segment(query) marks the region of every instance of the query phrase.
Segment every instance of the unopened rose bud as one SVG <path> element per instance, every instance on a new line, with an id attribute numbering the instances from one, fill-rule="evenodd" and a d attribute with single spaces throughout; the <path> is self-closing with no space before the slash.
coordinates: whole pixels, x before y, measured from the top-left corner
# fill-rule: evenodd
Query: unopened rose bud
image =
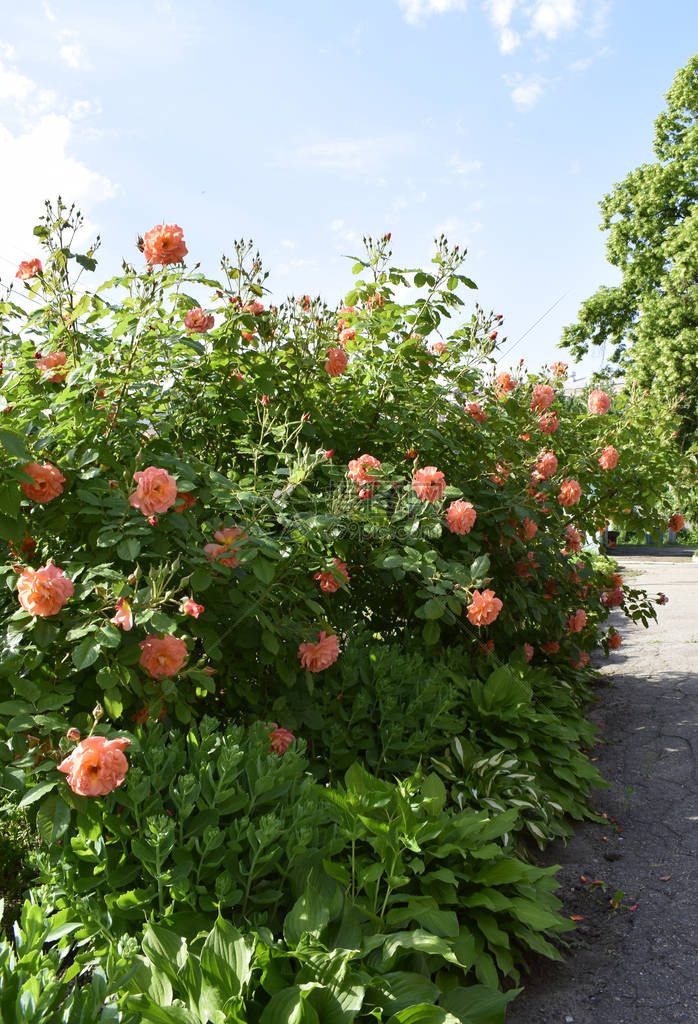
<path id="1" fill-rule="evenodd" d="M 104 714 L 103 708 L 98 701 L 92 711 L 93 718 L 97 721 L 101 720 Z"/>
<path id="2" fill-rule="evenodd" d="M 66 733 L 66 738 L 71 742 L 79 743 L 80 737 L 80 733 L 78 729 L 72 726 Z"/>

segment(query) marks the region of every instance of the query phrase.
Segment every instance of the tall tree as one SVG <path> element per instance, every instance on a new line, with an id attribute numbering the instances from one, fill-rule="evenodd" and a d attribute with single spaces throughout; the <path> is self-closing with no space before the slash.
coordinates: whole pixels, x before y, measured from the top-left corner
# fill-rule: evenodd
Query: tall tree
<path id="1" fill-rule="evenodd" d="M 580 308 L 578 321 L 565 329 L 562 342 L 578 359 L 591 345 L 611 345 L 610 359 L 627 379 L 651 390 L 659 400 L 675 407 L 680 441 L 685 448 L 698 440 L 698 54 L 679 70 L 666 97 L 667 106 L 655 121 L 654 150 L 657 160 L 634 169 L 601 200 L 602 230 L 608 231 L 607 259 L 622 272 L 622 280 L 616 287 L 601 286 Z"/>

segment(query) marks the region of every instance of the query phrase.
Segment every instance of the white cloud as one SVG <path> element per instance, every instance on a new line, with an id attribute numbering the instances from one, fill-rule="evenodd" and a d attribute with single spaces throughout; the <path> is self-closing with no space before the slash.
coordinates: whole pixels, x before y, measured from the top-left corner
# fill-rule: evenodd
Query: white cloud
<path id="1" fill-rule="evenodd" d="M 32 80 L 15 69 L 7 66 L 0 61 L 0 101 L 16 103 L 26 101 L 35 90 L 36 86 Z"/>
<path id="2" fill-rule="evenodd" d="M 372 173 L 387 163 L 395 156 L 406 153 L 413 148 L 413 141 L 407 136 L 386 136 L 373 138 L 346 138 L 303 145 L 283 154 L 280 161 L 310 169 L 325 170 L 340 170 L 357 173 Z"/>
<path id="3" fill-rule="evenodd" d="M 344 245 L 358 243 L 359 237 L 356 232 L 348 228 L 343 219 L 335 219 L 330 224 L 330 228 L 335 237 L 337 251 L 341 251 Z"/>
<path id="4" fill-rule="evenodd" d="M 529 37 L 544 36 L 547 41 L 553 41 L 564 32 L 572 30 L 580 19 L 580 0 L 533 0 L 529 3 L 525 3 L 521 0 L 483 0 L 484 8 L 488 13 L 499 40 L 500 51 L 504 54 L 512 53 L 521 44 L 523 32 Z M 596 5 L 592 15 L 592 20 L 601 18 L 601 9 L 607 7 L 608 0 L 595 0 Z M 518 25 L 514 25 L 515 17 L 518 21 Z"/>
<path id="5" fill-rule="evenodd" d="M 579 59 L 570 64 L 570 70 L 576 73 L 582 72 L 588 69 L 588 67 L 593 63 L 594 57 L 590 56 L 585 58 Z"/>
<path id="6" fill-rule="evenodd" d="M 47 1 L 48 0 L 44 0 L 43 9 L 45 16 L 50 23 L 55 23 L 57 19 L 55 14 L 53 10 Z"/>
<path id="7" fill-rule="evenodd" d="M 70 105 L 51 90 L 41 89 L 15 66 L 8 66 L 0 62 L 0 150 L 4 157 L 0 165 L 0 222 L 3 226 L 3 244 L 0 253 L 5 261 L 11 255 L 20 259 L 36 253 L 36 240 L 31 233 L 38 216 L 42 214 L 44 201 L 61 194 L 70 202 L 75 201 L 83 210 L 88 222 L 92 206 L 116 195 L 116 186 L 107 177 L 93 170 L 74 155 L 75 123 L 100 109 L 93 101 L 77 100 Z M 94 226 L 86 222 L 86 233 L 93 234 Z M 3 268 L 3 277 L 10 273 Z"/>
<path id="8" fill-rule="evenodd" d="M 512 52 L 521 44 L 521 37 L 517 32 L 507 27 L 507 28 L 502 29 L 500 36 L 500 49 L 503 54 L 507 54 Z"/>
<path id="9" fill-rule="evenodd" d="M 81 71 L 87 71 L 91 69 L 91 65 L 83 46 L 77 37 L 77 33 L 71 30 L 63 30 L 60 34 L 62 39 L 66 41 L 59 48 L 59 56 L 71 69 Z"/>
<path id="10" fill-rule="evenodd" d="M 465 176 L 470 174 L 474 171 L 481 169 L 482 165 L 481 161 L 465 161 L 456 155 L 452 155 L 449 162 L 455 174 L 461 176 Z"/>
<path id="11" fill-rule="evenodd" d="M 578 0 L 537 0 L 531 13 L 531 26 L 534 33 L 543 35 L 549 40 L 554 40 L 563 31 L 572 29 L 575 25 L 579 16 Z"/>
<path id="12" fill-rule="evenodd" d="M 521 74 L 512 76 L 507 75 L 503 77 L 511 90 L 511 97 L 516 106 L 523 111 L 532 109 L 544 94 L 545 81 L 539 77 L 525 78 Z"/>
<path id="13" fill-rule="evenodd" d="M 605 34 L 608 24 L 611 8 L 611 4 L 610 0 L 596 0 L 592 13 L 591 24 L 588 30 L 589 35 L 597 38 Z"/>
<path id="14" fill-rule="evenodd" d="M 10 44 L 0 41 L 0 57 L 6 60 L 14 60 L 16 54 L 15 53 L 14 47 Z"/>
<path id="15" fill-rule="evenodd" d="M 437 14 L 444 14 L 455 11 L 465 11 L 467 7 L 467 0 L 397 0 L 398 4 L 402 11 L 406 21 L 411 24 L 417 24 L 425 18 Z"/>
<path id="16" fill-rule="evenodd" d="M 291 249 L 295 248 L 295 242 L 291 240 L 287 239 L 282 239 L 280 244 L 285 248 Z"/>

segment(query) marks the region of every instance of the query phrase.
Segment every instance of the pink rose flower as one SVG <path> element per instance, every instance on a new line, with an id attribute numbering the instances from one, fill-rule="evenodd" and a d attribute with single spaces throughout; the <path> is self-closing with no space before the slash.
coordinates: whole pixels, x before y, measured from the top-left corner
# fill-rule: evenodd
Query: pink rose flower
<path id="1" fill-rule="evenodd" d="M 592 390 L 588 397 L 588 408 L 591 413 L 598 414 L 605 414 L 610 409 L 611 401 L 609 396 L 604 390 Z"/>
<path id="2" fill-rule="evenodd" d="M 143 240 L 143 253 L 147 263 L 151 265 L 166 265 L 183 262 L 188 250 L 184 241 L 182 228 L 175 224 L 158 224 L 145 234 Z"/>
<path id="3" fill-rule="evenodd" d="M 522 524 L 523 536 L 525 540 L 532 540 L 535 536 L 538 530 L 538 525 L 528 517 L 525 517 Z"/>
<path id="4" fill-rule="evenodd" d="M 601 594 L 601 601 L 606 607 L 611 608 L 618 607 L 622 605 L 624 598 L 624 593 L 622 587 L 616 587 Z"/>
<path id="5" fill-rule="evenodd" d="M 35 258 L 30 260 L 20 262 L 15 277 L 21 280 L 29 280 L 39 273 L 43 271 L 41 259 Z"/>
<path id="6" fill-rule="evenodd" d="M 573 633 L 580 632 L 586 625 L 587 619 L 585 611 L 580 609 L 568 618 L 567 627 L 569 633 Z"/>
<path id="7" fill-rule="evenodd" d="M 322 671 L 329 667 L 337 660 L 339 652 L 338 638 L 336 634 L 327 635 L 324 631 L 320 631 L 317 643 L 300 643 L 297 655 L 303 667 L 313 673 Z"/>
<path id="8" fill-rule="evenodd" d="M 587 665 L 589 661 L 589 654 L 586 652 L 581 652 L 581 650 L 578 654 L 578 660 L 576 663 L 571 660 L 573 667 L 581 669 Z"/>
<path id="9" fill-rule="evenodd" d="M 66 773 L 68 785 L 77 794 L 85 796 L 104 796 L 123 784 L 129 766 L 123 752 L 131 743 L 131 739 L 119 738 L 108 740 L 102 736 L 93 736 L 82 740 L 72 752 L 57 766 L 57 770 Z"/>
<path id="10" fill-rule="evenodd" d="M 444 474 L 433 466 L 428 466 L 415 472 L 412 483 L 414 491 L 420 500 L 432 503 L 440 499 L 445 491 L 446 484 Z"/>
<path id="11" fill-rule="evenodd" d="M 432 354 L 441 355 L 448 351 L 448 344 L 441 340 L 433 341 L 429 346 L 429 350 Z"/>
<path id="12" fill-rule="evenodd" d="M 510 373 L 506 372 L 500 372 L 495 378 L 495 391 L 500 396 L 512 391 L 516 388 L 516 381 L 512 379 Z"/>
<path id="13" fill-rule="evenodd" d="M 538 422 L 539 429 L 545 434 L 550 435 L 558 430 L 559 426 L 559 422 L 556 411 L 544 413 L 539 419 Z"/>
<path id="14" fill-rule="evenodd" d="M 524 645 L 524 650 L 527 664 L 532 660 L 534 653 L 534 649 L 532 645 L 526 642 Z"/>
<path id="15" fill-rule="evenodd" d="M 231 568 L 235 568 L 240 564 L 236 556 L 241 544 L 248 537 L 239 527 L 227 527 L 214 532 L 214 538 L 220 543 L 204 545 L 204 551 L 208 560 Z"/>
<path id="16" fill-rule="evenodd" d="M 605 470 L 609 470 L 616 467 L 619 459 L 619 454 L 615 447 L 609 445 L 604 448 L 598 460 L 601 467 Z"/>
<path id="17" fill-rule="evenodd" d="M 550 641 L 543 643 L 542 648 L 543 652 L 548 655 L 559 654 L 560 646 L 559 642 L 555 641 Z"/>
<path id="18" fill-rule="evenodd" d="M 494 591 L 488 589 L 481 593 L 478 589 L 473 592 L 471 602 L 468 606 L 467 613 L 467 617 L 472 624 L 478 627 L 491 624 L 498 616 L 503 606 L 502 601 L 496 597 Z"/>
<path id="19" fill-rule="evenodd" d="M 153 678 L 158 679 L 175 676 L 187 661 L 187 650 L 186 643 L 181 639 L 169 634 L 160 637 L 150 634 L 138 644 L 142 652 L 139 663 Z"/>
<path id="20" fill-rule="evenodd" d="M 184 614 L 189 615 L 196 619 L 205 611 L 205 606 L 197 603 L 191 598 L 187 598 L 180 604 L 180 611 Z"/>
<path id="21" fill-rule="evenodd" d="M 668 521 L 668 528 L 677 533 L 683 529 L 685 525 L 685 521 L 683 515 L 679 513 L 674 513 Z"/>
<path id="22" fill-rule="evenodd" d="M 256 316 L 260 316 L 264 311 L 264 305 L 256 299 L 253 302 L 245 304 L 242 308 L 243 312 Z"/>
<path id="23" fill-rule="evenodd" d="M 534 479 L 544 480 L 548 479 L 556 473 L 558 468 L 558 460 L 553 451 L 548 450 L 544 450 L 537 459 L 534 465 L 532 474 Z"/>
<path id="24" fill-rule="evenodd" d="M 62 383 L 67 375 L 67 373 L 55 373 L 49 376 L 46 375 L 57 366 L 65 366 L 67 359 L 66 353 L 61 351 L 53 351 L 46 356 L 36 360 L 36 368 L 42 373 L 42 378 L 45 382 L 56 383 Z"/>
<path id="25" fill-rule="evenodd" d="M 488 417 L 481 407 L 479 403 L 474 401 L 470 401 L 465 404 L 464 409 L 471 417 L 475 421 L 483 423 L 487 421 Z"/>
<path id="26" fill-rule="evenodd" d="M 178 491 L 176 496 L 177 500 L 174 506 L 174 511 L 181 513 L 190 508 L 199 500 L 190 492 L 182 492 Z"/>
<path id="27" fill-rule="evenodd" d="M 565 554 L 576 553 L 581 551 L 582 536 L 580 532 L 571 525 L 568 525 L 565 533 L 566 545 L 564 551 Z"/>
<path id="28" fill-rule="evenodd" d="M 555 399 L 555 391 L 550 385 L 540 384 L 534 387 L 532 395 L 531 406 L 532 411 L 537 412 L 544 412 L 552 403 Z"/>
<path id="29" fill-rule="evenodd" d="M 617 631 L 613 630 L 609 633 L 607 642 L 609 650 L 616 650 L 620 648 L 622 644 L 622 637 Z"/>
<path id="30" fill-rule="evenodd" d="M 195 333 L 205 333 L 213 327 L 214 323 L 214 319 L 213 315 L 208 314 L 200 307 L 195 307 L 187 312 L 184 322 L 187 331 Z"/>
<path id="31" fill-rule="evenodd" d="M 348 463 L 348 475 L 356 487 L 360 498 L 369 498 L 373 493 L 379 478 L 368 471 L 374 469 L 380 470 L 381 466 L 381 462 L 376 458 L 368 454 L 364 454 L 353 460 Z"/>
<path id="32" fill-rule="evenodd" d="M 270 733 L 270 752 L 275 752 L 278 756 L 282 756 L 288 748 L 296 739 L 295 735 L 289 730 L 282 727 L 278 727 L 276 723 L 272 723 L 272 729 Z"/>
<path id="33" fill-rule="evenodd" d="M 22 471 L 33 479 L 33 483 L 21 482 L 21 489 L 26 496 L 37 503 L 46 503 L 52 500 L 62 493 L 65 478 L 56 467 L 49 463 L 38 464 L 33 462 L 22 467 Z"/>
<path id="34" fill-rule="evenodd" d="M 351 328 L 346 328 L 339 333 L 338 340 L 339 344 L 343 347 L 345 347 L 347 343 L 354 340 L 356 335 L 356 331 L 353 327 Z"/>
<path id="35" fill-rule="evenodd" d="M 460 499 L 451 503 L 446 514 L 448 529 L 453 533 L 462 535 L 469 533 L 477 518 L 477 513 L 471 502 Z"/>
<path id="36" fill-rule="evenodd" d="M 559 361 L 551 364 L 550 369 L 554 377 L 559 378 L 557 379 L 565 378 L 567 375 L 568 364 Z"/>
<path id="37" fill-rule="evenodd" d="M 330 376 L 340 376 L 345 372 L 348 364 L 348 358 L 342 347 L 334 347 L 329 350 L 327 359 L 325 363 L 325 369 Z"/>
<path id="38" fill-rule="evenodd" d="M 126 598 L 120 597 L 116 603 L 116 613 L 110 620 L 110 622 L 126 631 L 131 631 L 133 624 L 133 616 L 130 604 Z"/>
<path id="39" fill-rule="evenodd" d="M 129 503 L 135 508 L 139 509 L 146 517 L 165 512 L 174 505 L 177 499 L 177 482 L 164 468 L 150 466 L 143 471 L 135 472 L 134 477 L 137 483 L 137 489 L 129 497 Z"/>
<path id="40" fill-rule="evenodd" d="M 336 577 L 337 574 L 343 578 L 341 582 L 348 583 L 351 578 L 348 574 L 347 569 L 347 565 L 338 558 L 334 558 L 333 561 L 335 568 L 335 572 L 327 571 L 321 571 L 314 574 L 313 579 L 318 582 L 321 590 L 326 593 L 333 593 L 340 589 L 340 582 Z"/>
<path id="41" fill-rule="evenodd" d="M 51 563 L 37 569 L 29 568 L 24 569 L 18 578 L 17 589 L 19 601 L 24 609 L 32 615 L 40 617 L 45 617 L 57 614 L 70 597 L 74 594 L 74 585 L 61 569 Z"/>
<path id="42" fill-rule="evenodd" d="M 562 483 L 558 497 L 559 504 L 565 507 L 570 507 L 578 502 L 581 496 L 581 488 L 578 482 L 572 479 L 566 478 Z"/>

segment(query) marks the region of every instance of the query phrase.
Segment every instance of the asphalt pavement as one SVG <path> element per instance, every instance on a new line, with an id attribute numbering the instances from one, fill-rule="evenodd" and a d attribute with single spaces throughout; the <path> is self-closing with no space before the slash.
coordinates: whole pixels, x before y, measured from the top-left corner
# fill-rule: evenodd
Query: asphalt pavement
<path id="1" fill-rule="evenodd" d="M 623 638 L 622 648 L 607 659 L 596 658 L 603 675 L 590 718 L 601 726 L 602 740 L 593 753 L 610 788 L 594 792 L 592 804 L 605 818 L 602 824 L 584 823 L 567 846 L 556 842 L 544 854 L 544 864 L 560 864 L 561 895 L 567 916 L 580 918 L 561 963 L 535 962 L 530 977 L 521 977 L 525 990 L 511 1005 L 506 1024 L 698 1024 L 698 665 L 698 562 L 680 558 L 617 554 L 627 582 L 646 589 L 651 597 L 665 592 L 670 602 L 657 608 L 658 622 L 645 629 L 615 611 L 610 619 Z"/>

